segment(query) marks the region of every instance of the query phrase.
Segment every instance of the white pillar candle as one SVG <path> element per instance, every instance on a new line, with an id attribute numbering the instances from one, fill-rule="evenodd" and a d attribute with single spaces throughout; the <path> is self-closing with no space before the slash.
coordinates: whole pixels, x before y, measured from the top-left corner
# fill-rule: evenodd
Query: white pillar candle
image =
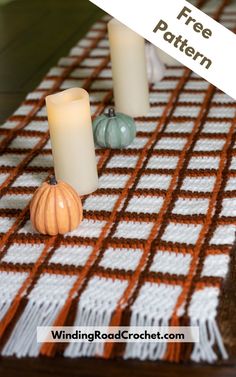
<path id="1" fill-rule="evenodd" d="M 116 111 L 127 114 L 133 117 L 148 115 L 149 107 L 149 92 L 146 63 L 144 39 L 136 33 L 115 19 L 112 19 L 108 24 L 108 29 L 112 66 L 114 96 Z"/>
<path id="2" fill-rule="evenodd" d="M 91 193 L 97 189 L 98 185 L 98 179 L 96 162 L 90 110 L 89 95 L 84 89 L 78 88 L 72 88 L 56 94 L 50 95 L 46 97 L 46 103 L 53 156 L 55 173 L 57 180 L 63 180 L 69 184 L 81 195 L 85 195 Z"/>
<path id="3" fill-rule="evenodd" d="M 148 42 L 146 42 L 145 47 L 146 53 L 147 67 L 148 77 L 149 83 L 154 84 L 152 83 L 157 83 L 163 79 L 165 74 L 165 66 L 163 62 L 159 58 L 157 50 L 155 46 Z"/>
<path id="4" fill-rule="evenodd" d="M 181 66 L 182 64 L 178 61 L 168 54 L 164 52 L 164 51 L 157 47 L 156 46 L 157 53 L 161 61 L 165 64 L 169 66 Z"/>

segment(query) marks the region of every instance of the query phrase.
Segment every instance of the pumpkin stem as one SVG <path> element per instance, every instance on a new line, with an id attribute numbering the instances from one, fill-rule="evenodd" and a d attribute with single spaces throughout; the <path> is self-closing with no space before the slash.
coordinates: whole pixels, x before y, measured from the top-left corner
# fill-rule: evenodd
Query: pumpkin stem
<path id="1" fill-rule="evenodd" d="M 113 108 L 109 108 L 108 113 L 108 117 L 111 118 L 116 116 L 115 109 Z"/>
<path id="2" fill-rule="evenodd" d="M 49 184 L 52 185 L 57 185 L 57 181 L 55 177 L 56 176 L 51 176 L 49 180 Z"/>

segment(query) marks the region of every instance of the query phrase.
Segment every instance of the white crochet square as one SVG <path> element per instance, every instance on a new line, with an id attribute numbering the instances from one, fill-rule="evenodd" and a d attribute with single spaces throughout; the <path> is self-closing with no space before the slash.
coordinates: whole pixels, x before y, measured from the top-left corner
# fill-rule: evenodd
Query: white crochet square
<path id="1" fill-rule="evenodd" d="M 179 159 L 177 156 L 152 156 L 149 161 L 147 165 L 147 168 L 152 169 L 175 169 L 178 163 Z"/>
<path id="2" fill-rule="evenodd" d="M 236 157 L 233 157 L 231 161 L 230 169 L 232 170 L 236 170 Z"/>
<path id="3" fill-rule="evenodd" d="M 99 179 L 99 188 L 113 188 L 117 189 L 120 188 L 124 188 L 130 176 L 129 175 L 119 174 L 103 174 Z"/>
<path id="4" fill-rule="evenodd" d="M 166 132 L 173 133 L 190 133 L 192 130 L 194 126 L 194 122 L 190 121 L 185 121 L 183 122 L 170 122 L 167 127 L 166 130 Z"/>
<path id="5" fill-rule="evenodd" d="M 143 213 L 151 213 L 149 214 L 155 213 L 155 214 L 159 213 L 163 203 L 163 199 L 162 197 L 144 196 L 134 196 L 130 201 L 128 206 L 127 209 L 128 212 Z"/>
<path id="6" fill-rule="evenodd" d="M 86 263 L 93 249 L 92 246 L 67 246 L 63 245 L 56 249 L 56 250 L 53 254 L 53 255 L 50 259 L 50 263 L 54 263 L 63 265 L 84 266 Z"/>
<path id="7" fill-rule="evenodd" d="M 185 243 L 191 245 L 191 244 L 195 244 L 199 236 L 202 227 L 203 226 L 199 224 L 195 225 L 191 224 L 186 224 L 170 223 L 167 227 L 162 237 L 162 240 L 169 242 Z"/>
<path id="8" fill-rule="evenodd" d="M 92 47 L 93 41 L 88 39 L 83 39 L 77 43 L 77 47 L 83 48 L 87 48 Z"/>
<path id="9" fill-rule="evenodd" d="M 169 187 L 171 180 L 171 175 L 157 174 L 144 174 L 140 179 L 140 180 L 137 186 L 138 189 L 154 189 L 167 190 Z"/>
<path id="10" fill-rule="evenodd" d="M 65 79 L 60 86 L 60 89 L 63 90 L 70 89 L 72 87 L 83 87 L 85 80 L 81 79 Z"/>
<path id="11" fill-rule="evenodd" d="M 160 105 L 158 106 L 152 106 L 151 105 L 150 110 L 147 116 L 154 117 L 154 116 L 156 117 L 160 117 L 162 116 L 165 109 L 165 106 L 160 106 Z"/>
<path id="12" fill-rule="evenodd" d="M 227 198 L 223 200 L 222 207 L 223 207 L 221 212 L 221 216 L 235 217 L 236 215 L 236 198 Z"/>
<path id="13" fill-rule="evenodd" d="M 219 157 L 192 157 L 190 160 L 188 167 L 188 169 L 195 169 L 199 170 L 204 169 L 218 169 L 219 165 L 220 159 Z"/>
<path id="14" fill-rule="evenodd" d="M 102 79 L 104 80 L 94 80 L 91 86 L 91 89 L 94 90 L 101 90 L 99 89 L 108 90 L 112 90 L 112 80 L 106 79 Z"/>
<path id="15" fill-rule="evenodd" d="M 37 89 L 46 90 L 50 89 L 51 88 L 52 88 L 55 83 L 55 79 L 45 79 L 38 85 Z"/>
<path id="16" fill-rule="evenodd" d="M 19 176 L 14 182 L 12 185 L 12 187 L 28 187 L 32 186 L 33 187 L 37 187 L 41 185 L 46 179 L 48 175 L 48 173 L 44 172 L 39 172 L 37 173 L 24 173 Z"/>
<path id="17" fill-rule="evenodd" d="M 2 320 L 15 296 L 22 285 L 28 274 L 27 273 L 19 272 L 9 272 L 1 271 L 0 274 L 0 295 L 1 299 L 2 307 L 0 314 L 0 320 Z"/>
<path id="18" fill-rule="evenodd" d="M 153 226 L 153 223 L 138 222 L 128 221 L 130 222 L 125 221 L 121 221 L 118 225 L 117 229 L 115 233 L 114 237 L 122 238 L 139 239 L 147 239 L 150 233 Z"/>
<path id="19" fill-rule="evenodd" d="M 228 271 L 228 267 L 229 261 L 230 260 L 229 255 L 223 254 L 209 255 L 205 259 L 202 273 L 202 276 L 209 276 L 220 277 L 224 278 L 226 275 Z"/>
<path id="20" fill-rule="evenodd" d="M 70 55 L 73 56 L 78 57 L 76 56 L 81 56 L 83 53 L 85 49 L 82 47 L 77 46 L 73 47 L 70 51 Z"/>
<path id="21" fill-rule="evenodd" d="M 219 226 L 218 226 L 210 242 L 210 244 L 221 245 L 228 245 L 233 246 L 231 245 L 235 242 L 236 226 L 236 225 L 221 225 Z"/>
<path id="22" fill-rule="evenodd" d="M 184 106 L 177 106 L 177 107 L 174 112 L 173 116 L 178 117 L 194 117 L 194 118 L 198 116 L 201 108 L 200 106 L 188 106 L 190 107 Z"/>
<path id="23" fill-rule="evenodd" d="M 183 275 L 187 275 L 188 273 L 191 260 L 192 259 L 191 254 L 186 253 L 186 254 L 172 252 L 170 251 L 158 251 L 155 256 L 152 264 L 149 271 L 156 272 Z"/>
<path id="24" fill-rule="evenodd" d="M 209 204 L 209 200 L 207 199 L 191 199 L 179 198 L 176 203 L 174 208 L 173 211 L 174 214 L 187 215 L 195 215 L 206 214 L 208 209 Z"/>
<path id="25" fill-rule="evenodd" d="M 218 305 L 219 293 L 219 289 L 214 287 L 207 287 L 200 290 L 196 290 L 193 294 L 190 304 L 188 313 L 192 320 L 197 320 L 199 319 L 203 321 L 206 319 L 207 320 L 214 319 L 216 315 L 216 309 Z"/>
<path id="26" fill-rule="evenodd" d="M 28 194 L 22 194 L 14 195 L 16 194 L 10 195 L 12 194 L 5 194 L 7 195 L 3 195 L 0 201 L 0 209 L 22 209 L 26 207 L 29 203 L 31 199 L 32 195 Z"/>
<path id="27" fill-rule="evenodd" d="M 210 84 L 206 81 L 205 80 L 203 81 L 198 81 L 190 80 L 186 83 L 185 88 L 187 90 L 206 90 Z"/>
<path id="28" fill-rule="evenodd" d="M 83 204 L 83 209 L 87 211 L 106 211 L 111 212 L 113 209 L 117 201 L 118 197 L 118 195 L 90 195 L 85 201 L 84 206 Z"/>
<path id="29" fill-rule="evenodd" d="M 13 149 L 13 148 L 20 149 L 32 149 L 40 140 L 40 138 L 38 137 L 26 137 L 18 136 L 10 143 L 9 147 Z"/>
<path id="30" fill-rule="evenodd" d="M 0 166 L 6 166 L 15 167 L 24 159 L 26 155 L 24 154 L 9 153 L 5 153 L 5 154 L 0 156 Z"/>
<path id="31" fill-rule="evenodd" d="M 112 73 L 110 68 L 106 68 L 104 69 L 99 73 L 98 77 L 103 78 L 110 78 L 111 80 L 112 76 Z M 109 42 L 105 41 L 101 41 L 104 43 L 105 42 L 106 44 Z"/>
<path id="32" fill-rule="evenodd" d="M 225 107 L 222 106 L 218 107 L 211 107 L 209 113 L 209 117 L 224 118 L 233 118 L 235 115 L 235 108 L 233 107 Z"/>
<path id="33" fill-rule="evenodd" d="M 172 313 L 182 289 L 179 285 L 158 284 L 154 283 L 146 282 L 142 287 L 138 296 L 132 306 L 132 316 L 138 315 L 138 313 L 142 317 L 146 316 L 146 320 L 153 319 L 164 318 L 167 320 L 171 317 Z M 132 318 L 131 321 L 132 324 Z"/>
<path id="34" fill-rule="evenodd" d="M 30 113 L 33 108 L 33 105 L 21 105 L 14 113 L 13 115 L 16 116 L 26 116 Z"/>
<path id="35" fill-rule="evenodd" d="M 212 192 L 214 187 L 215 181 L 216 178 L 213 176 L 209 177 L 186 177 L 181 188 L 182 190 L 196 192 Z"/>
<path id="36" fill-rule="evenodd" d="M 42 244 L 31 244 L 29 247 L 29 244 L 19 244 L 15 243 L 10 246 L 10 247 L 5 255 L 2 260 L 5 262 L 9 263 L 18 264 L 24 264 L 35 263 L 41 254 L 44 249 L 45 246 Z"/>
<path id="37" fill-rule="evenodd" d="M 13 216 L 13 218 L 4 217 L 0 217 L 0 233 L 5 233 L 9 230 L 16 220 Z"/>
<path id="38" fill-rule="evenodd" d="M 78 229 L 75 230 L 71 232 L 67 233 L 67 236 L 71 236 L 72 237 L 77 236 L 75 237 L 80 237 L 87 238 L 85 237 L 91 238 L 96 237 L 94 238 L 98 238 L 100 235 L 104 226 L 107 223 L 104 221 L 96 221 L 92 220 L 84 219 L 78 228 Z"/>
<path id="39" fill-rule="evenodd" d="M 128 283 L 126 280 L 122 280 L 110 278 L 106 278 L 95 276 L 90 279 L 87 287 L 82 294 L 80 300 L 79 305 L 87 312 L 93 311 L 100 313 L 100 317 L 105 312 L 111 313 L 116 307 L 119 300 L 122 296 L 126 288 Z M 80 325 L 87 325 L 84 323 Z"/>
<path id="40" fill-rule="evenodd" d="M 225 190 L 226 191 L 232 191 L 236 190 L 236 178 L 232 177 L 228 179 L 227 184 Z"/>
<path id="41" fill-rule="evenodd" d="M 48 123 L 47 121 L 39 120 L 34 120 L 30 122 L 29 123 L 24 129 L 28 131 L 37 131 L 44 132 L 48 131 Z"/>
<path id="42" fill-rule="evenodd" d="M 93 68 L 87 68 L 79 67 L 81 68 L 77 68 L 72 71 L 69 77 L 72 78 L 85 78 L 90 77 L 94 70 Z"/>
<path id="43" fill-rule="evenodd" d="M 162 92 L 150 92 L 149 99 L 151 104 L 152 103 L 165 103 L 165 104 L 169 101 L 171 94 L 172 93 Z"/>
<path id="44" fill-rule="evenodd" d="M 83 67 L 83 66 L 88 67 L 92 67 L 97 68 L 102 63 L 103 59 L 104 58 L 88 58 L 84 59 L 80 66 Z"/>
<path id="45" fill-rule="evenodd" d="M 36 167 L 44 167 L 46 168 L 51 167 L 49 168 L 53 167 L 53 159 L 51 154 L 49 155 L 39 154 L 30 162 L 29 166 Z"/>
<path id="46" fill-rule="evenodd" d="M 63 57 L 59 59 L 58 65 L 61 66 L 66 67 L 70 66 L 75 63 L 76 59 L 75 57 L 67 56 L 68 57 Z"/>
<path id="47" fill-rule="evenodd" d="M 5 182 L 6 179 L 8 178 L 9 174 L 3 173 L 1 173 L 0 176 L 0 185 Z"/>
<path id="48" fill-rule="evenodd" d="M 47 75 L 48 77 L 51 76 L 60 76 L 64 74 L 65 70 L 66 69 L 62 67 L 58 67 L 57 66 L 53 67 L 49 70 Z"/>
<path id="49" fill-rule="evenodd" d="M 202 103 L 204 99 L 204 93 L 181 93 L 179 98 L 179 102 L 192 103 Z"/>
<path id="50" fill-rule="evenodd" d="M 148 141 L 148 138 L 146 137 L 136 137 L 133 142 L 129 145 L 127 149 L 143 149 Z"/>
<path id="51" fill-rule="evenodd" d="M 107 93 L 106 92 L 94 91 L 90 93 L 90 101 L 91 103 L 95 102 L 99 103 L 102 102 L 105 97 Z"/>
<path id="52" fill-rule="evenodd" d="M 223 104 L 230 103 L 234 103 L 235 100 L 231 97 L 230 97 L 226 94 L 224 93 L 218 92 L 214 95 L 213 100 L 213 102 L 215 102 Z M 232 17 L 231 14 L 230 17 Z"/>
<path id="53" fill-rule="evenodd" d="M 76 276 L 60 275 L 53 274 L 49 273 L 46 273 L 41 275 L 35 286 L 28 296 L 30 300 L 38 302 L 58 302 L 63 303 L 66 299 L 69 292 L 73 284 L 76 279 Z M 49 325 L 51 324 L 46 324 Z"/>
<path id="54" fill-rule="evenodd" d="M 208 133 L 228 133 L 231 126 L 231 123 L 229 122 L 213 122 L 207 121 L 204 126 L 203 131 L 203 132 Z"/>
<path id="55" fill-rule="evenodd" d="M 138 265 L 142 255 L 142 251 L 139 249 L 134 249 L 116 248 L 118 249 L 112 248 L 108 248 L 105 252 L 103 257 L 99 265 L 106 269 L 110 268 L 111 269 L 118 269 L 122 270 L 123 269 L 127 271 L 130 270 L 134 271 Z"/>
<path id="56" fill-rule="evenodd" d="M 155 130 L 157 126 L 157 122 L 153 121 L 148 122 L 146 121 L 136 121 L 136 124 L 137 132 L 150 132 L 150 133 L 154 131 Z"/>
<path id="57" fill-rule="evenodd" d="M 156 150 L 172 150 L 181 151 L 184 147 L 187 141 L 187 139 L 185 138 L 170 138 L 162 137 L 157 143 L 155 147 Z"/>
<path id="58" fill-rule="evenodd" d="M 39 117 L 46 117 L 47 115 L 47 113 L 46 106 L 42 106 L 38 111 L 36 116 Z"/>
<path id="59" fill-rule="evenodd" d="M 159 90 L 165 90 L 174 89 L 176 88 L 178 84 L 178 80 L 173 80 L 169 79 L 171 80 L 159 81 L 159 82 L 154 84 L 153 87 L 154 90 L 158 89 Z"/>
<path id="60" fill-rule="evenodd" d="M 111 158 L 107 165 L 108 168 L 134 168 L 137 162 L 138 158 L 137 156 L 125 156 L 121 155 L 120 157 L 119 155 Z"/>
<path id="61" fill-rule="evenodd" d="M 95 57 L 99 56 L 99 57 L 101 56 L 105 58 L 105 56 L 106 58 L 108 54 L 108 50 L 103 48 L 95 48 L 90 52 L 89 56 L 95 56 Z"/>
<path id="62" fill-rule="evenodd" d="M 99 47 L 97 48 L 109 48 L 109 41 L 107 39 L 103 39 L 105 40 L 102 40 L 99 42 L 97 46 Z"/>
<path id="63" fill-rule="evenodd" d="M 16 121 L 8 120 L 2 124 L 2 127 L 6 129 L 12 129 L 16 127 L 19 123 L 19 121 Z"/>
<path id="64" fill-rule="evenodd" d="M 194 151 L 219 151 L 223 149 L 225 142 L 225 140 L 223 139 L 212 139 L 202 138 L 198 140 L 194 148 Z"/>
<path id="65" fill-rule="evenodd" d="M 99 37 L 100 33 L 100 31 L 96 30 L 90 30 L 86 35 L 85 37 L 88 38 L 95 38 Z"/>

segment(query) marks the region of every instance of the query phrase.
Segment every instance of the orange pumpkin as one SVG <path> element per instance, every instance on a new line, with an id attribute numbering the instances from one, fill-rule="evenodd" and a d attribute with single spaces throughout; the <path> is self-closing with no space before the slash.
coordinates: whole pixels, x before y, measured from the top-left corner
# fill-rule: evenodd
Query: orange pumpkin
<path id="1" fill-rule="evenodd" d="M 41 187 L 37 189 L 32 199 L 30 206 L 30 218 L 33 226 L 39 233 L 51 235 L 64 234 L 77 228 L 80 223 L 81 223 L 83 214 L 81 199 L 75 190 L 68 184 L 62 181 L 57 182 L 55 178 L 51 177 L 49 182 L 43 183 Z"/>

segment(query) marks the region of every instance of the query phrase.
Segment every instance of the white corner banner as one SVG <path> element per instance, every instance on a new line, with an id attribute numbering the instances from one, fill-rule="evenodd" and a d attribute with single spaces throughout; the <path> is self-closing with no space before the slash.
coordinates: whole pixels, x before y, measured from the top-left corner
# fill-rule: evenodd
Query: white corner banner
<path id="1" fill-rule="evenodd" d="M 104 10 L 112 16 L 176 59 L 196 73 L 236 100 L 236 35 L 185 0 L 89 0 Z"/>

